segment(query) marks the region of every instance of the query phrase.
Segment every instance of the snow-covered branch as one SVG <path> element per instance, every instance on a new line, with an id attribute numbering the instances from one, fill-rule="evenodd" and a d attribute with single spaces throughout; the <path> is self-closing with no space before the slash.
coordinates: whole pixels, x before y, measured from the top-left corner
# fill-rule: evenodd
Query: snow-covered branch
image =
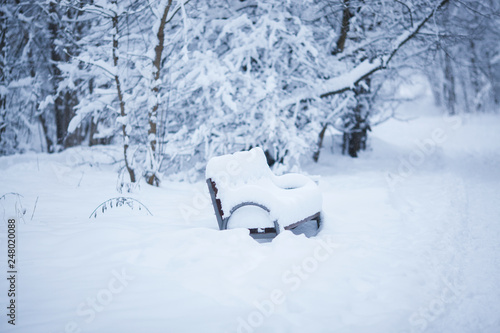
<path id="1" fill-rule="evenodd" d="M 351 89 L 359 82 L 363 79 L 371 75 L 377 71 L 386 68 L 396 53 L 410 40 L 415 37 L 428 21 L 432 18 L 436 11 L 449 2 L 449 0 L 441 0 L 437 7 L 435 8 L 415 26 L 411 29 L 400 35 L 393 43 L 390 52 L 386 55 L 379 58 L 364 61 L 350 71 L 337 77 L 330 79 L 323 83 L 320 95 L 321 98 L 344 92 Z"/>
<path id="2" fill-rule="evenodd" d="M 384 66 L 383 60 L 381 58 L 377 58 L 372 61 L 366 60 L 354 68 L 352 70 L 337 77 L 332 78 L 323 83 L 324 88 L 322 93 L 320 97 L 325 97 L 343 92 L 352 89 L 358 82 L 380 69 Z"/>

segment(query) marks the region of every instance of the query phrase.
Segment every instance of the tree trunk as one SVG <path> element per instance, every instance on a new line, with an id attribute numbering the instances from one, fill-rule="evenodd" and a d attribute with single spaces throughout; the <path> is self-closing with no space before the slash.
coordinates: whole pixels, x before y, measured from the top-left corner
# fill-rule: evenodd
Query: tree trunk
<path id="1" fill-rule="evenodd" d="M 352 16 L 349 9 L 350 0 L 343 0 L 343 6 L 344 6 L 342 18 L 342 23 L 339 37 L 336 44 L 336 49 L 331 51 L 333 55 L 335 55 L 344 51 L 345 44 L 347 37 L 348 32 L 350 28 L 349 25 L 350 25 L 349 21 Z"/>
<path id="2" fill-rule="evenodd" d="M 358 157 L 358 152 L 366 149 L 366 143 L 368 135 L 368 131 L 371 130 L 367 120 L 370 113 L 371 102 L 370 99 L 370 92 L 371 80 L 368 78 L 364 80 L 363 84 L 359 84 L 355 86 L 354 91 L 357 103 L 349 119 L 350 123 L 349 130 L 344 133 L 343 138 L 343 154 L 347 152 L 350 157 Z"/>
<path id="3" fill-rule="evenodd" d="M 159 186 L 159 179 L 157 175 L 159 166 L 160 153 L 157 148 L 157 127 L 158 117 L 159 101 L 158 97 L 159 93 L 159 82 L 161 67 L 162 56 L 164 47 L 164 31 L 167 20 L 168 14 L 172 4 L 172 0 L 168 0 L 168 2 L 164 9 L 163 13 L 157 33 L 157 37 L 158 43 L 155 48 L 155 57 L 153 61 L 153 79 L 151 92 L 155 100 L 154 104 L 148 115 L 149 119 L 149 126 L 148 135 L 151 163 L 148 172 L 146 172 L 146 180 L 148 184 Z"/>
<path id="4" fill-rule="evenodd" d="M 0 11 L 0 85 L 7 86 L 7 79 L 6 77 L 7 73 L 6 64 L 7 66 L 6 57 L 7 53 L 6 51 L 7 19 L 6 15 Z M 5 122 L 6 110 L 6 95 L 0 95 L 0 116 Z M 7 124 L 3 122 L 0 122 L 0 143 L 2 140 L 2 135 L 5 131 L 7 127 Z M 0 148 L 0 154 L 2 154 L 2 150 Z"/>
<path id="5" fill-rule="evenodd" d="M 58 65 L 61 59 L 56 49 L 56 45 L 58 44 L 58 24 L 57 20 L 58 18 L 55 1 L 51 1 L 49 4 L 49 15 L 50 19 L 48 24 L 48 28 L 50 35 L 51 42 L 50 43 L 50 56 L 51 62 L 50 66 L 52 91 L 51 93 L 54 99 L 53 110 L 56 132 L 56 142 L 48 148 L 50 152 L 54 152 L 57 150 L 57 146 L 63 143 L 65 135 L 65 131 L 62 123 L 64 119 L 63 108 L 63 102 L 61 97 L 58 92 L 58 85 L 61 79 L 61 72 Z"/>
<path id="6" fill-rule="evenodd" d="M 369 126 L 363 126 L 363 128 L 353 129 L 352 131 L 344 133 L 343 138 L 343 154 L 347 154 L 354 158 L 358 157 L 359 152 L 366 149 L 366 142 L 368 137 L 367 133 L 370 128 Z"/>
<path id="7" fill-rule="evenodd" d="M 320 154 L 321 149 L 323 144 L 324 138 L 325 133 L 328 126 L 328 123 L 324 124 L 322 129 L 319 134 L 318 139 L 318 146 L 316 152 L 314 152 L 313 157 L 314 162 L 318 162 Z"/>
<path id="8" fill-rule="evenodd" d="M 59 85 L 62 80 L 59 64 L 68 60 L 64 58 L 61 51 L 58 48 L 62 40 L 59 32 L 61 28 L 60 23 L 60 12 L 58 12 L 58 4 L 54 1 L 49 2 L 49 13 L 50 19 L 48 25 L 51 40 L 50 47 L 50 55 L 51 61 L 50 68 L 51 74 L 52 94 L 54 98 L 54 111 L 56 134 L 56 144 L 60 147 L 65 148 L 79 144 L 78 138 L 79 132 L 77 131 L 72 135 L 68 136 L 67 130 L 70 121 L 74 115 L 73 107 L 77 104 L 73 92 L 66 88 L 62 91 L 59 91 Z M 52 150 L 57 147 L 55 145 Z"/>
<path id="9" fill-rule="evenodd" d="M 122 125 L 122 131 L 124 143 L 123 146 L 124 157 L 125 165 L 132 183 L 135 183 L 136 181 L 135 173 L 131 166 L 129 162 L 128 151 L 130 138 L 127 132 L 127 125 L 128 121 L 124 121 Z M 112 51 L 113 63 L 116 70 L 118 66 L 118 36 L 119 32 L 118 23 L 118 15 L 116 12 L 112 19 L 113 28 L 112 43 Z M 124 119 L 127 115 L 125 108 L 125 103 L 123 99 L 123 95 L 121 87 L 121 83 L 117 72 L 115 72 L 114 76 L 117 92 L 120 108 L 120 114 Z M 116 6 L 117 0 L 112 1 Z"/>
<path id="10" fill-rule="evenodd" d="M 448 110 L 449 114 L 452 115 L 456 114 L 456 102 L 455 85 L 455 81 L 451 59 L 449 55 L 445 53 L 444 58 L 445 65 L 444 72 L 444 79 L 443 93 L 444 101 Z"/>
<path id="11" fill-rule="evenodd" d="M 345 44 L 350 27 L 350 20 L 352 15 L 349 9 L 350 0 L 343 0 L 343 5 L 344 7 L 342 17 L 342 23 L 339 37 L 336 44 L 336 48 L 330 52 L 334 55 L 344 52 Z M 323 127 L 318 136 L 318 146 L 316 151 L 314 152 L 313 157 L 314 162 L 318 162 L 326 131 L 329 124 L 325 123 Z"/>

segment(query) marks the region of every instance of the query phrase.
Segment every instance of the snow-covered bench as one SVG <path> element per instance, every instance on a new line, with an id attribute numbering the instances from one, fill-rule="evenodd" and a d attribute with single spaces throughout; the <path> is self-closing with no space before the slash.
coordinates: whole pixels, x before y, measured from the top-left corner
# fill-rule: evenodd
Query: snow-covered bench
<path id="1" fill-rule="evenodd" d="M 251 236 L 258 239 L 275 237 L 280 231 L 293 229 L 303 223 L 314 220 L 319 228 L 322 203 L 322 196 L 318 186 L 313 180 L 303 175 L 292 173 L 279 176 L 274 175 L 267 164 L 265 155 L 261 148 L 254 148 L 250 150 L 212 158 L 207 164 L 206 173 L 207 183 L 220 229 L 243 227 L 249 228 Z"/>

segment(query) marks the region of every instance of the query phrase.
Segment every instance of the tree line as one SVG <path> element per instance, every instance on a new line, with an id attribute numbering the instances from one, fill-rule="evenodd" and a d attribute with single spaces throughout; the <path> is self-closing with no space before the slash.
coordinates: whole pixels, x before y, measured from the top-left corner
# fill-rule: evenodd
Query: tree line
<path id="1" fill-rule="evenodd" d="M 0 9 L 0 155 L 30 151 L 57 152 L 72 146 L 113 144 L 123 148 L 122 184 L 134 184 L 142 176 L 150 185 L 159 185 L 161 174 L 183 172 L 195 178 L 211 156 L 261 146 L 276 169 L 290 169 L 305 157 L 319 159 L 325 136 L 332 130 L 342 133 L 342 152 L 355 158 L 366 146 L 367 135 L 372 126 L 391 117 L 396 104 L 390 82 L 400 82 L 412 71 L 427 75 L 437 102 L 449 113 L 494 111 L 500 103 L 500 4 L 494 0 L 477 1 L 467 0 L 331 0 L 288 1 L 242 0 L 165 0 L 151 1 L 84 0 L 20 1 L 4 1 Z"/>

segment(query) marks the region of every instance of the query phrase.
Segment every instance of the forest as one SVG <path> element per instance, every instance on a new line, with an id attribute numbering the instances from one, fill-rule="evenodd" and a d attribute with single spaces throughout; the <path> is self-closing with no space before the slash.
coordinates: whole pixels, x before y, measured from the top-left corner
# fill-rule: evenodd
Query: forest
<path id="1" fill-rule="evenodd" d="M 8 0 L 0 6 L 0 155 L 34 152 L 56 153 L 75 146 L 113 145 L 121 148 L 123 161 L 120 176 L 124 184 L 132 184 L 143 178 L 148 184 L 158 185 L 162 176 L 180 174 L 189 179 L 197 179 L 210 157 L 260 146 L 265 150 L 270 165 L 278 172 L 296 169 L 305 160 L 319 160 L 324 138 L 334 134 L 341 136 L 339 147 L 343 154 L 355 157 L 366 148 L 371 129 L 394 116 L 394 111 L 405 98 L 396 96 L 396 89 L 416 73 L 424 75 L 432 88 L 435 103 L 449 114 L 495 112 L 500 104 L 500 3 L 495 0 L 476 1 L 470 0 L 225 0 L 158 0 L 154 1 L 118 0 L 72 1 Z"/>

